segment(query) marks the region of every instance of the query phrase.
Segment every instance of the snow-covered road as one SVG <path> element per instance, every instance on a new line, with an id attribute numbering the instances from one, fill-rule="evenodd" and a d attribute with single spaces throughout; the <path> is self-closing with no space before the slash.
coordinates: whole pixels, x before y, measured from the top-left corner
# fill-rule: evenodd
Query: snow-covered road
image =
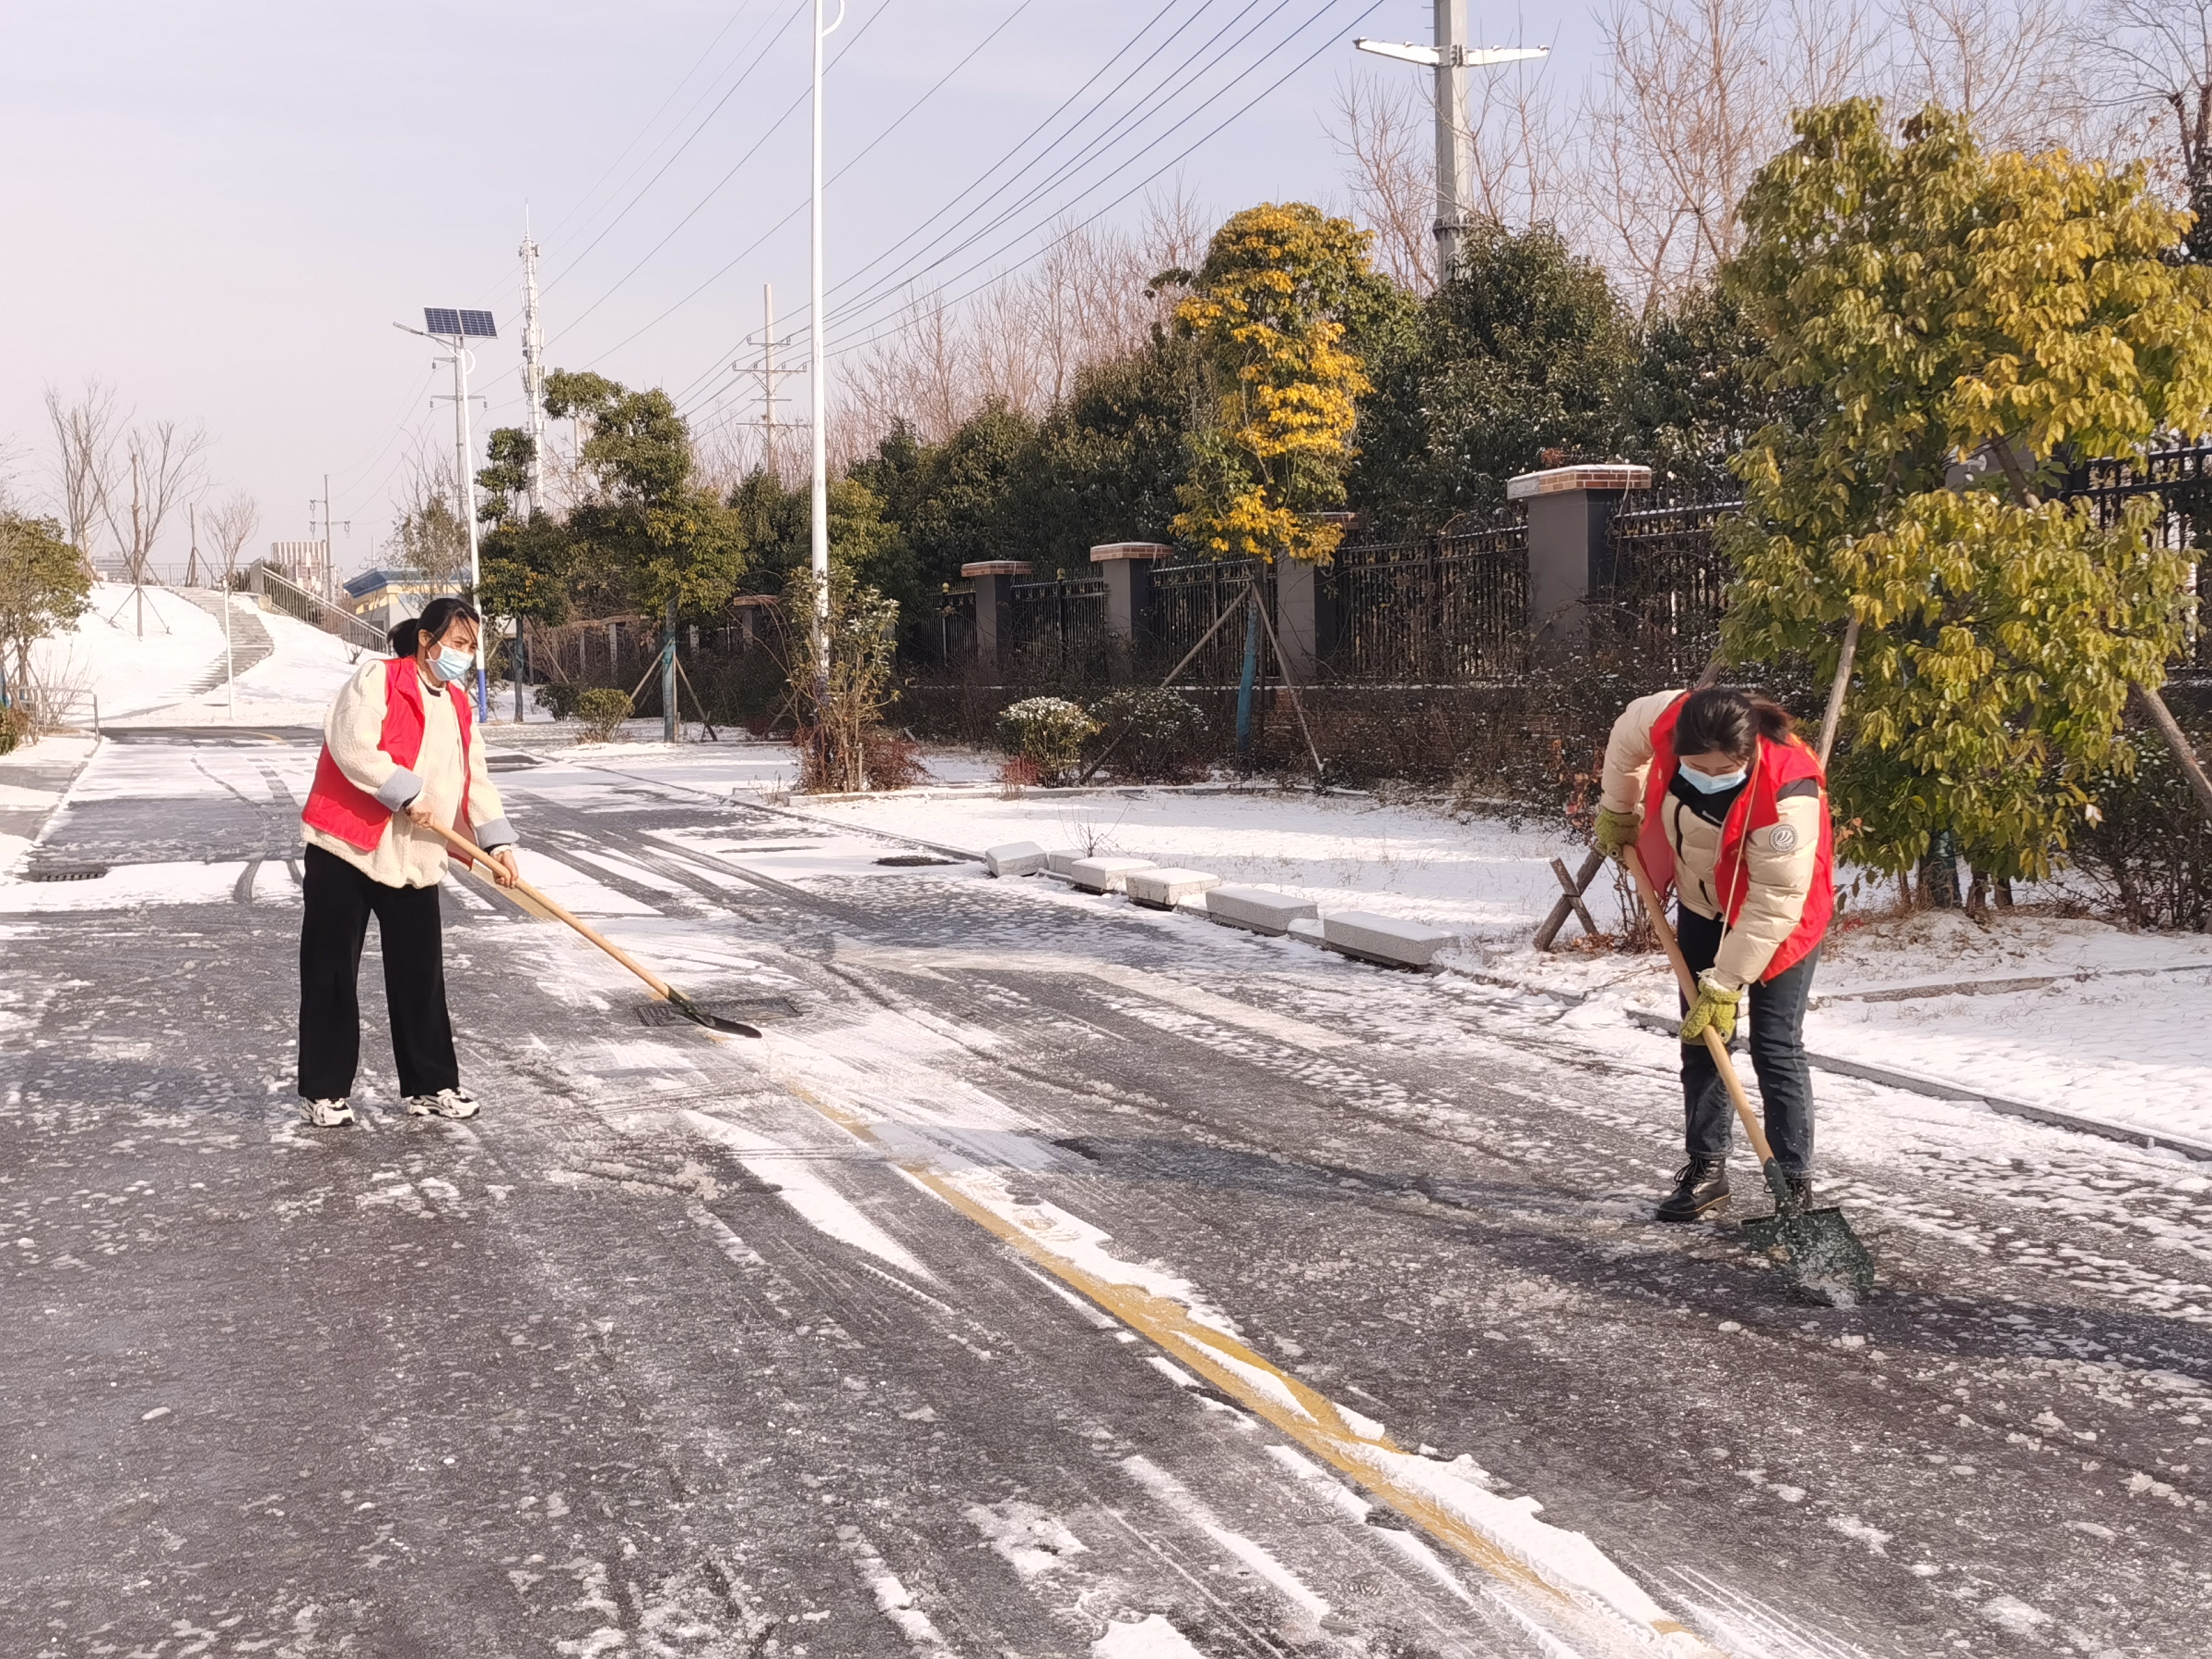
<path id="1" fill-rule="evenodd" d="M 954 865 L 881 864 L 908 848 L 702 795 L 691 768 L 510 751 L 501 775 L 533 876 L 690 991 L 752 999 L 760 1044 L 637 1022 L 638 988 L 608 959 L 457 878 L 447 885 L 448 975 L 470 1081 L 491 1103 L 465 1127 L 396 1116 L 371 971 L 365 1129 L 317 1136 L 289 1116 L 295 801 L 312 750 L 209 735 L 111 743 L 79 781 L 39 849 L 114 866 L 85 882 L 0 884 L 0 1147 L 11 1227 L 0 1388 L 16 1406 L 0 1610 L 40 1655 L 209 1642 L 204 1652 L 1171 1655 L 2193 1653 L 2212 1607 L 2203 1469 L 2212 1449 L 2212 1184 L 2201 1166 L 1867 1084 L 1822 1079 L 1823 1169 L 1883 1265 L 1881 1294 L 1856 1310 L 1794 1307 L 1723 1230 L 1650 1224 L 1679 1111 L 1664 1047 L 1598 1040 L 1557 1001 L 1464 978 L 1418 979 Z"/>

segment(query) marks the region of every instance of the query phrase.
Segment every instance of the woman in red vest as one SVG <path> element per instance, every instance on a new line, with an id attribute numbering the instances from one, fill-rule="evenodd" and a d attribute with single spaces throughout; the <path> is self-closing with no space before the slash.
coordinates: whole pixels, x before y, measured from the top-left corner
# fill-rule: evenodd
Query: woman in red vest
<path id="1" fill-rule="evenodd" d="M 1748 1047 L 1765 1106 L 1765 1128 L 1778 1162 L 1802 1200 L 1809 1198 L 1814 1111 L 1802 1030 L 1818 952 L 1833 909 L 1832 836 L 1821 765 L 1776 702 L 1735 687 L 1658 693 L 1632 703 L 1613 726 L 1605 757 L 1596 842 L 1611 857 L 1632 843 L 1658 890 L 1675 890 L 1679 944 L 1698 980 L 1698 997 L 1685 1006 L 1680 1031 L 1687 1161 L 1657 1212 L 1661 1220 L 1691 1222 L 1726 1201 L 1732 1108 L 1702 1035 L 1709 1026 L 1729 1040 L 1747 987 L 1753 1016 Z"/>
<path id="2" fill-rule="evenodd" d="M 474 733 L 467 690 L 481 623 L 477 611 L 459 598 L 439 598 L 391 632 L 392 658 L 365 661 L 335 700 L 325 723 L 325 741 L 306 809 L 298 1086 L 307 1121 L 322 1128 L 356 1123 L 349 1101 L 360 1053 L 357 975 L 369 917 L 378 921 L 398 1083 L 410 1114 L 463 1119 L 476 1115 L 478 1103 L 461 1088 L 444 988 L 439 885 L 447 869 L 447 848 L 428 825 L 465 823 L 500 866 L 494 878 L 507 886 L 515 878 L 514 837 Z"/>

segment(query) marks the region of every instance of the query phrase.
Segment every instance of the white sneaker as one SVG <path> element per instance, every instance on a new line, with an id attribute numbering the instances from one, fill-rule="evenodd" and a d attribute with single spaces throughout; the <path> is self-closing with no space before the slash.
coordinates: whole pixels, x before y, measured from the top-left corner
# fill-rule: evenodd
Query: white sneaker
<path id="1" fill-rule="evenodd" d="M 410 1115 L 425 1116 L 434 1115 L 457 1120 L 465 1120 L 477 1115 L 479 1104 L 472 1096 L 457 1088 L 442 1089 L 433 1096 L 410 1096 L 404 1103 Z"/>
<path id="2" fill-rule="evenodd" d="M 356 1118 L 348 1101 L 344 1099 L 301 1099 L 301 1109 L 304 1120 L 311 1127 L 324 1127 L 356 1126 Z"/>

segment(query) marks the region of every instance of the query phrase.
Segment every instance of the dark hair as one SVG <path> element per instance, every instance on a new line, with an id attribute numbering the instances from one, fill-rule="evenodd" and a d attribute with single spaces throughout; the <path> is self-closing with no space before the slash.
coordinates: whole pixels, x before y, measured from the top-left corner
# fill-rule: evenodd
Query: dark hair
<path id="1" fill-rule="evenodd" d="M 1778 704 L 1760 694 L 1736 687 L 1712 686 L 1693 690 L 1683 702 L 1675 727 L 1673 746 L 1677 756 L 1717 753 L 1747 761 L 1753 754 L 1756 737 L 1780 743 L 1793 734 L 1792 717 Z"/>
<path id="2" fill-rule="evenodd" d="M 440 640 L 458 617 L 481 624 L 481 615 L 467 600 L 453 596 L 442 596 L 428 602 L 420 617 L 400 622 L 389 631 L 386 642 L 396 658 L 417 654 L 422 639 Z"/>

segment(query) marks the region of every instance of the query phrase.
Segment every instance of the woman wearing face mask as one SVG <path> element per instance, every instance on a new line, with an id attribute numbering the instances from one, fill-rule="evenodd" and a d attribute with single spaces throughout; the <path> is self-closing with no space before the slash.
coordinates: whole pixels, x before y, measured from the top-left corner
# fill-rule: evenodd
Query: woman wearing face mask
<path id="1" fill-rule="evenodd" d="M 494 879 L 510 886 L 515 877 L 514 838 L 486 769 L 467 694 L 481 620 L 461 599 L 439 598 L 391 633 L 392 657 L 365 661 L 332 704 L 313 788 L 302 815 L 306 828 L 298 1088 L 307 1122 L 325 1128 L 356 1121 L 348 1100 L 359 1059 L 357 974 L 369 917 L 378 921 L 399 1086 L 410 1114 L 463 1119 L 476 1115 L 478 1103 L 461 1088 L 444 989 L 439 884 L 447 869 L 447 846 L 428 826 L 465 824 L 499 866 Z"/>
<path id="2" fill-rule="evenodd" d="M 1726 1201 L 1732 1107 L 1702 1034 L 1709 1027 L 1731 1039 L 1747 986 L 1753 1015 L 1748 1048 L 1765 1104 L 1765 1129 L 1778 1162 L 1802 1200 L 1809 1198 L 1814 1113 L 1802 1030 L 1818 952 L 1833 909 L 1832 837 L 1821 766 L 1778 703 L 1739 688 L 1711 687 L 1656 694 L 1631 703 L 1613 728 L 1604 761 L 1596 843 L 1610 857 L 1632 844 L 1658 890 L 1675 890 L 1678 939 L 1699 988 L 1680 1025 L 1686 1162 L 1657 1212 L 1661 1220 L 1691 1222 Z"/>

